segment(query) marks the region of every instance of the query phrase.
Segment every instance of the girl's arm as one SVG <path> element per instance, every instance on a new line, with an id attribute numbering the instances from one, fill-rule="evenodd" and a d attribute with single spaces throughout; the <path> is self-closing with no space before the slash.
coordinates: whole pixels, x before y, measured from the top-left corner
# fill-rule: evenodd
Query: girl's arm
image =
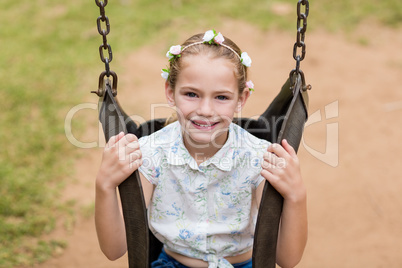
<path id="1" fill-rule="evenodd" d="M 261 174 L 264 178 L 268 180 L 275 189 L 283 196 L 284 200 L 278 237 L 277 252 L 276 257 L 278 265 L 282 267 L 293 267 L 297 265 L 301 259 L 307 240 L 307 217 L 306 194 L 306 190 L 302 180 L 298 158 L 293 148 L 284 140 L 281 147 L 278 143 L 270 146 L 264 156 L 263 168 Z M 264 185 L 262 182 L 257 189 L 257 202 L 260 203 Z"/>
<path id="2" fill-rule="evenodd" d="M 96 180 L 95 217 L 95 221 L 96 229 L 101 250 L 109 259 L 114 260 L 119 258 L 124 255 L 127 250 L 125 229 L 124 222 L 120 208 L 120 202 L 117 195 L 117 186 L 119 185 L 142 164 L 141 153 L 136 135 L 120 133 L 110 139 L 105 148 L 100 168 Z M 153 185 L 141 176 L 141 180 L 146 204 L 148 204 L 153 191 Z"/>

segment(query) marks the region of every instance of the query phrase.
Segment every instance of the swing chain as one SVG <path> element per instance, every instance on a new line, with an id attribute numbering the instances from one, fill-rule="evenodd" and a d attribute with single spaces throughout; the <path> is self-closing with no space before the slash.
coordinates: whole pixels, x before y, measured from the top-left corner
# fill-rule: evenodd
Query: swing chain
<path id="1" fill-rule="evenodd" d="M 117 94 L 117 77 L 116 73 L 110 70 L 110 63 L 113 59 L 112 47 L 108 43 L 107 36 L 110 32 L 110 23 L 108 18 L 105 12 L 105 8 L 108 3 L 108 0 L 98 1 L 100 0 L 95 0 L 96 5 L 100 8 L 100 15 L 97 19 L 97 28 L 99 33 L 102 37 L 103 43 L 99 47 L 99 52 L 101 61 L 105 64 L 105 71 L 102 72 L 99 78 L 99 85 L 97 91 L 91 91 L 91 93 L 96 93 L 99 97 L 103 96 L 105 90 L 103 89 L 107 86 L 113 85 L 112 88 L 112 92 L 114 96 Z M 105 24 L 106 28 L 102 28 L 101 21 Z M 113 79 L 113 83 L 110 82 L 109 78 L 111 75 Z M 105 50 L 107 50 L 107 57 L 105 57 Z M 105 76 L 108 78 L 104 81 Z"/>
<path id="2" fill-rule="evenodd" d="M 305 86 L 305 79 L 303 71 L 300 68 L 300 62 L 304 60 L 306 52 L 305 35 L 307 28 L 307 18 L 309 14 L 309 0 L 299 0 L 297 4 L 297 33 L 296 42 L 293 48 L 293 57 L 296 62 L 296 67 L 290 72 L 290 77 L 292 81 L 294 74 L 300 75 L 302 80 L 303 90 L 311 89 L 311 85 Z M 304 13 L 302 13 L 302 6 L 304 6 Z M 298 49 L 301 49 L 300 53 L 298 55 Z"/>

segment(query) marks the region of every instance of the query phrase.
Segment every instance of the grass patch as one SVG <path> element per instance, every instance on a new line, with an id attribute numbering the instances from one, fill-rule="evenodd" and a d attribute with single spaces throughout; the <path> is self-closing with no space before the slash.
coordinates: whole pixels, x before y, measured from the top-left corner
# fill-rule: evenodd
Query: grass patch
<path id="1" fill-rule="evenodd" d="M 93 1 L 74 0 L 61 2 L 48 0 L 26 1 L 3 0 L 0 14 L 0 33 L 2 52 L 0 67 L 2 114 L 0 118 L 0 267 L 10 267 L 44 261 L 59 249 L 65 247 L 65 242 L 32 240 L 52 231 L 58 218 L 70 214 L 69 207 L 73 204 L 63 204 L 56 198 L 68 178 L 72 160 L 76 156 L 73 146 L 67 142 L 64 132 L 64 118 L 68 110 L 82 101 L 83 97 L 97 88 L 97 76 L 93 77 L 93 88 L 83 89 L 83 84 L 90 84 L 84 79 L 92 73 L 97 73 L 103 70 L 97 51 L 102 39 L 97 32 L 95 22 L 100 11 Z M 175 43 L 178 32 L 198 28 L 206 29 L 219 26 L 220 22 L 226 18 L 237 19 L 256 25 L 262 29 L 277 28 L 295 31 L 295 17 L 296 1 L 291 0 L 275 1 L 257 0 L 252 2 L 245 0 L 200 1 L 190 0 L 151 1 L 147 0 L 110 1 L 106 8 L 112 27 L 108 38 L 117 60 L 130 50 L 166 36 L 166 45 Z M 371 0 L 339 1 L 321 0 L 310 2 L 309 29 L 321 27 L 331 30 L 352 30 L 366 20 L 373 20 L 390 27 L 399 27 L 402 22 L 402 2 L 398 0 L 375 1 Z M 290 13 L 277 13 L 273 7 L 278 3 L 291 9 Z M 117 67 L 119 63 L 114 61 L 111 67 Z M 71 226 L 71 219 L 65 224 Z"/>
<path id="2" fill-rule="evenodd" d="M 0 267 L 12 267 L 17 264 L 29 266 L 35 263 L 39 263 L 45 261 L 56 254 L 60 253 L 67 247 L 67 243 L 63 241 L 59 240 L 52 240 L 48 241 L 42 240 L 35 241 L 34 243 L 28 239 L 23 239 L 17 242 L 19 242 L 18 248 L 16 247 L 9 248 L 9 250 L 2 250 L 0 253 Z"/>

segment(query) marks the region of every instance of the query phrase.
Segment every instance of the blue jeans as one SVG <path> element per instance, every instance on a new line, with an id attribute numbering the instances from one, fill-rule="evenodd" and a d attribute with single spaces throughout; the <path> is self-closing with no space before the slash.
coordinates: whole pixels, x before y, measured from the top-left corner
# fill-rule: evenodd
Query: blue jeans
<path id="1" fill-rule="evenodd" d="M 173 258 L 166 254 L 165 250 L 163 248 L 161 253 L 156 261 L 152 262 L 151 267 L 152 268 L 190 268 L 180 263 Z M 252 259 L 250 259 L 242 263 L 232 264 L 234 268 L 252 268 Z"/>

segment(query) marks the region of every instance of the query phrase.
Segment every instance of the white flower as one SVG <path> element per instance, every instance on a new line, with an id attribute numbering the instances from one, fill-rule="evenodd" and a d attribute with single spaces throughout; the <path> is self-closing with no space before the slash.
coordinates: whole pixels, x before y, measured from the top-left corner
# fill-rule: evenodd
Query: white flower
<path id="1" fill-rule="evenodd" d="M 182 47 L 179 45 L 175 45 L 177 46 L 171 46 L 169 50 L 166 54 L 166 57 L 170 58 L 168 59 L 170 60 L 176 56 L 180 55 L 182 50 Z"/>
<path id="2" fill-rule="evenodd" d="M 214 38 L 215 34 L 213 30 L 207 30 L 209 31 L 205 32 L 203 39 L 204 42 L 208 42 L 212 40 Z"/>
<path id="3" fill-rule="evenodd" d="M 166 81 L 167 80 L 169 76 L 169 72 L 164 69 L 162 69 L 162 74 L 161 72 L 162 79 L 163 77 Z"/>
<path id="4" fill-rule="evenodd" d="M 224 41 L 225 40 L 222 34 L 221 35 L 220 31 L 214 39 L 215 43 L 222 45 L 222 44 Z"/>
<path id="5" fill-rule="evenodd" d="M 241 55 L 241 60 L 242 64 L 246 66 L 246 67 L 250 67 L 252 62 L 251 58 L 249 57 L 247 52 L 243 52 Z"/>
<path id="6" fill-rule="evenodd" d="M 170 52 L 171 51 L 167 51 L 166 56 L 168 59 L 169 57 L 169 60 L 173 58 L 173 57 Z"/>
<path id="7" fill-rule="evenodd" d="M 181 54 L 181 51 L 182 49 L 180 45 L 175 45 L 177 46 L 171 46 L 170 50 L 168 51 L 173 55 L 177 55 Z"/>

